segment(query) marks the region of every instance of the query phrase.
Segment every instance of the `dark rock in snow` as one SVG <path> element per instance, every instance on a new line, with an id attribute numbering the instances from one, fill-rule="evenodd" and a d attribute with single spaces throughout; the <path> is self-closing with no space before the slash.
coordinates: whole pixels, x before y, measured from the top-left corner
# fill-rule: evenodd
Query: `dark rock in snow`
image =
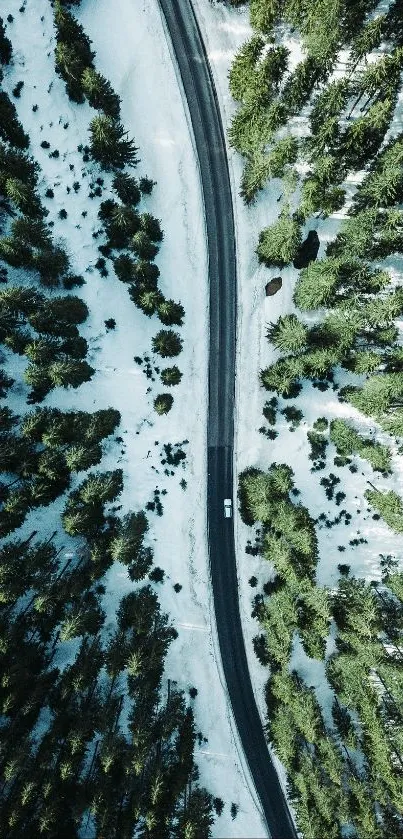
<path id="1" fill-rule="evenodd" d="M 282 286 L 282 277 L 275 277 L 270 281 L 266 284 L 265 288 L 266 296 L 272 296 L 276 294 L 280 290 Z"/>
<path id="2" fill-rule="evenodd" d="M 316 231 L 311 230 L 304 241 L 303 241 L 298 250 L 294 260 L 293 265 L 296 269 L 301 269 L 307 267 L 311 261 L 316 260 L 320 245 L 319 237 Z"/>

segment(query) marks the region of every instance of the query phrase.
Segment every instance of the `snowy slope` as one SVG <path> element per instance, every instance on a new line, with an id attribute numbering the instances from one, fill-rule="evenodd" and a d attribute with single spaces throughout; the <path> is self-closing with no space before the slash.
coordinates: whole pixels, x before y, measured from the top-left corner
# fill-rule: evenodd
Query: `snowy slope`
<path id="1" fill-rule="evenodd" d="M 172 391 L 176 401 L 169 415 L 158 418 L 151 405 L 156 394 L 165 388 L 145 376 L 133 356 L 151 355 L 151 338 L 161 326 L 157 318 L 148 319 L 130 301 L 125 287 L 115 277 L 109 263 L 109 275 L 103 279 L 94 267 L 102 239 L 91 236 L 100 228 L 96 211 L 102 198 L 89 198 L 90 186 L 101 173 L 107 187 L 108 177 L 84 161 L 76 146 L 87 141 L 87 126 L 95 112 L 86 105 L 77 106 L 68 101 L 62 81 L 54 76 L 52 18 L 49 0 L 28 0 L 21 14 L 18 0 L 9 0 L 7 11 L 15 17 L 7 32 L 15 45 L 14 62 L 4 83 L 10 92 L 18 80 L 25 81 L 20 99 L 14 100 L 21 120 L 31 137 L 32 151 L 43 169 L 42 197 L 49 186 L 54 190 L 54 199 L 44 199 L 54 225 L 54 235 L 67 243 L 74 272 L 83 274 L 87 284 L 76 291 L 89 305 L 90 317 L 81 330 L 90 345 L 89 361 L 96 370 L 93 380 L 77 390 L 54 390 L 43 404 L 90 411 L 113 405 L 123 416 L 117 435 L 124 442 L 110 441 L 100 468 L 124 468 L 125 489 L 120 500 L 122 511 L 144 507 L 157 486 L 162 492 L 163 517 L 150 513 L 150 540 L 155 552 L 155 563 L 165 570 L 165 582 L 157 587 L 162 609 L 168 611 L 180 635 L 167 654 L 166 675 L 185 690 L 194 685 L 199 689 L 195 705 L 196 726 L 209 739 L 195 748 L 202 783 L 227 805 L 212 830 L 216 837 L 264 837 L 265 832 L 230 715 L 227 696 L 217 658 L 214 628 L 211 624 L 212 603 L 209 585 L 205 509 L 205 483 L 208 323 L 208 296 L 203 212 L 197 166 L 183 104 L 156 2 L 84 0 L 78 14 L 97 51 L 97 67 L 109 78 L 122 98 L 122 120 L 140 148 L 140 174 L 150 174 L 159 184 L 142 208 L 161 218 L 165 236 L 157 261 L 161 271 L 161 290 L 183 304 L 187 315 L 181 331 L 185 347 L 177 362 L 184 375 L 181 385 Z M 108 573 L 105 604 L 110 621 L 120 597 L 132 587 L 125 569 L 116 564 Z M 167 476 L 161 463 L 163 444 L 185 442 L 186 463 Z M 28 532 L 34 524 L 50 530 L 63 501 L 30 515 L 23 528 Z M 231 819 L 229 809 L 232 801 L 240 807 L 236 821 Z M 114 317 L 117 329 L 107 331 L 103 321 Z M 62 207 L 68 212 L 65 221 L 57 216 Z M 51 150 L 59 149 L 59 158 L 48 158 Z M 178 594 L 172 588 L 176 582 L 184 586 Z M 50 143 L 50 150 L 40 148 L 43 139 Z M 76 195 L 72 187 L 76 180 L 81 184 Z M 188 482 L 185 490 L 179 485 L 182 477 Z M 160 359 L 153 360 L 158 367 L 166 366 Z M 16 406 L 22 396 L 15 393 Z"/>

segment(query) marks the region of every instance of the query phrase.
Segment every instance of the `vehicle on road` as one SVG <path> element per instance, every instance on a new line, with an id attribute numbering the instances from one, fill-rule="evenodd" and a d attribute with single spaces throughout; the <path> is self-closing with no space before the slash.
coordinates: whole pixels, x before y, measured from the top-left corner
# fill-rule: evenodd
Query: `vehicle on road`
<path id="1" fill-rule="evenodd" d="M 232 518 L 232 500 L 227 498 L 228 499 L 224 499 L 224 517 L 227 518 Z"/>

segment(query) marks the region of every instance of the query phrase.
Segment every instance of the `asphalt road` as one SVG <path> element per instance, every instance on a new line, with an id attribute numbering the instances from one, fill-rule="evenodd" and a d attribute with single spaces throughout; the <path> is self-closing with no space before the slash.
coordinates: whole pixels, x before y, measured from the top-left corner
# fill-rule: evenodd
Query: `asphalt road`
<path id="1" fill-rule="evenodd" d="M 232 199 L 223 129 L 212 77 L 204 45 L 190 0 L 159 0 L 176 57 L 190 113 L 199 161 L 205 208 L 209 262 L 210 306 L 209 393 L 208 418 L 208 470 L 207 503 L 210 564 L 217 629 L 224 672 L 236 725 L 272 839 L 295 839 L 297 835 L 275 770 L 271 760 L 251 684 L 244 644 L 239 608 L 233 519 L 224 519 L 223 500 L 233 496 L 233 465 L 236 313 L 236 269 L 235 236 Z"/>

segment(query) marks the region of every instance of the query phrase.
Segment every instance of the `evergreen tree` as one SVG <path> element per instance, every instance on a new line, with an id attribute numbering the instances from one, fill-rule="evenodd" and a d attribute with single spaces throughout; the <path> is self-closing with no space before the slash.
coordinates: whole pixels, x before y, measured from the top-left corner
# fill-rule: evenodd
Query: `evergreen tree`
<path id="1" fill-rule="evenodd" d="M 131 247 L 134 252 L 140 259 L 153 261 L 158 252 L 158 247 L 153 243 L 145 232 L 146 231 L 140 229 L 132 236 L 131 243 Z"/>
<path id="2" fill-rule="evenodd" d="M 28 184 L 24 183 L 20 178 L 10 177 L 5 180 L 5 192 L 7 197 L 15 206 L 19 210 L 28 217 L 42 217 L 43 213 L 38 196 L 33 192 L 32 187 Z"/>
<path id="3" fill-rule="evenodd" d="M 266 41 L 259 35 L 254 35 L 243 45 L 235 57 L 230 70 L 229 77 L 229 86 L 231 94 L 235 100 L 241 101 L 245 101 L 248 91 L 251 77 L 255 71 L 257 63 L 260 57 Z"/>
<path id="4" fill-rule="evenodd" d="M 161 415 L 165 414 L 169 412 L 173 404 L 173 396 L 168 393 L 164 393 L 157 395 L 154 401 L 154 408 L 157 414 Z"/>
<path id="5" fill-rule="evenodd" d="M 303 310 L 313 310 L 327 304 L 331 301 L 334 291 L 339 281 L 339 265 L 337 260 L 328 258 L 315 262 L 310 263 L 308 267 L 302 270 L 295 289 L 294 298 L 296 305 Z"/>
<path id="6" fill-rule="evenodd" d="M 259 260 L 268 266 L 273 266 L 283 267 L 293 260 L 302 240 L 300 225 L 297 220 L 289 215 L 287 209 L 283 209 L 277 222 L 265 229 L 260 233 L 257 253 Z"/>
<path id="7" fill-rule="evenodd" d="M 119 280 L 123 282 L 129 283 L 133 282 L 136 274 L 135 271 L 135 262 L 129 255 L 125 254 L 121 254 L 115 258 L 113 263 L 115 272 Z"/>
<path id="8" fill-rule="evenodd" d="M 10 41 L 6 36 L 5 32 L 6 32 L 3 20 L 0 16 L 0 62 L 3 64 L 9 64 L 11 59 L 12 53 L 12 45 Z"/>
<path id="9" fill-rule="evenodd" d="M 152 340 L 153 351 L 157 353 L 164 358 L 177 356 L 181 352 L 182 346 L 182 340 L 178 334 L 172 330 L 160 330 Z"/>
<path id="10" fill-rule="evenodd" d="M 141 200 L 141 191 L 140 186 L 137 180 L 128 174 L 123 172 L 119 172 L 115 176 L 112 183 L 113 188 L 122 202 L 135 207 Z"/>
<path id="11" fill-rule="evenodd" d="M 273 26 L 277 21 L 281 12 L 281 4 L 280 0 L 251 0 L 250 5 L 250 21 L 253 28 L 266 34 L 270 34 Z"/>
<path id="12" fill-rule="evenodd" d="M 93 159 L 100 163 L 102 167 L 108 170 L 113 168 L 122 169 L 126 165 L 135 166 L 138 161 L 136 157 L 137 150 L 134 145 L 134 141 L 127 138 L 127 133 L 119 121 L 108 116 L 104 115 L 99 115 L 92 120 L 90 124 L 90 152 Z"/>
<path id="13" fill-rule="evenodd" d="M 169 326 L 174 325 L 181 326 L 185 315 L 185 311 L 182 305 L 172 300 L 168 300 L 161 298 L 158 303 L 157 307 L 158 317 L 163 324 Z"/>
<path id="14" fill-rule="evenodd" d="M 142 213 L 140 217 L 140 224 L 141 228 L 146 234 L 152 242 L 161 242 L 163 238 L 163 233 L 160 221 L 149 213 Z"/>
<path id="15" fill-rule="evenodd" d="M 278 349 L 284 352 L 297 353 L 306 348 L 307 342 L 307 327 L 294 315 L 286 315 L 280 317 L 276 324 L 271 324 L 266 336 L 274 345 Z"/>
<path id="16" fill-rule="evenodd" d="M 118 119 L 120 114 L 120 101 L 119 97 L 114 91 L 109 81 L 91 67 L 86 67 L 82 74 L 81 79 L 82 88 L 91 106 L 104 112 L 104 114 L 114 119 Z"/>
<path id="17" fill-rule="evenodd" d="M 22 126 L 18 119 L 16 110 L 14 105 L 10 100 L 6 92 L 0 90 L 0 136 L 3 140 L 7 141 L 12 145 L 20 149 L 27 149 L 29 145 L 29 137 L 24 131 Z"/>
<path id="18" fill-rule="evenodd" d="M 167 386 L 171 386 L 178 385 L 182 378 L 182 374 L 179 369 L 179 368 L 175 365 L 161 371 L 160 377 L 163 384 Z"/>
<path id="19" fill-rule="evenodd" d="M 376 490 L 366 490 L 365 496 L 369 503 L 378 510 L 382 517 L 392 529 L 399 533 L 403 532 L 403 504 L 402 500 L 394 491 L 384 492 Z"/>

